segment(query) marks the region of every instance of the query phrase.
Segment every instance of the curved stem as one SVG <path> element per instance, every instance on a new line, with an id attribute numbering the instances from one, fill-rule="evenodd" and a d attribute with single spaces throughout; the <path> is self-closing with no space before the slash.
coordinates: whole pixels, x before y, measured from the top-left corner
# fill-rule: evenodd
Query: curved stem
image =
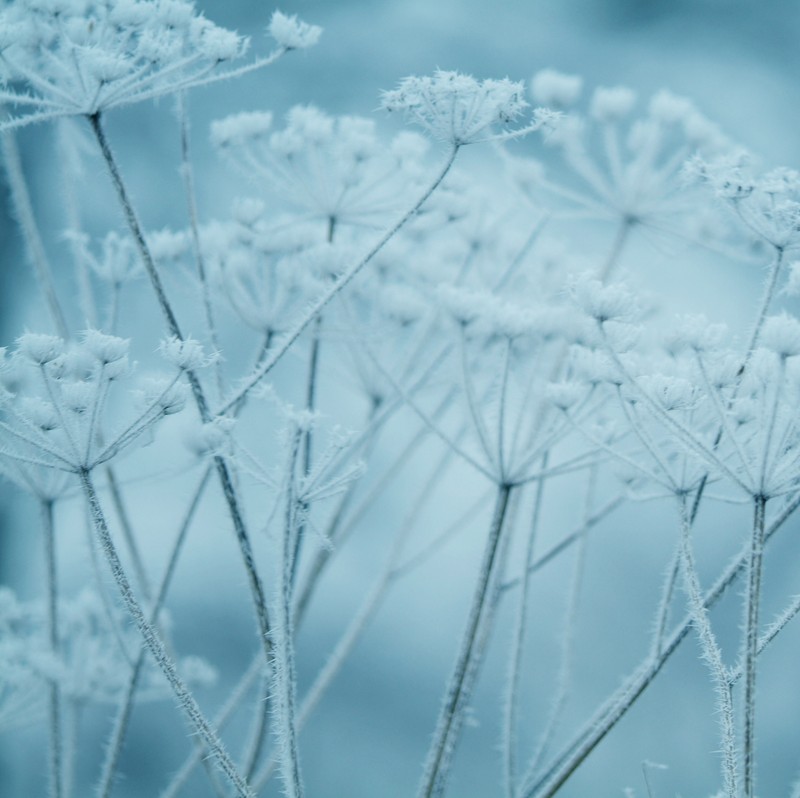
<path id="1" fill-rule="evenodd" d="M 704 602 L 696 568 L 691 540 L 691 522 L 685 495 L 680 502 L 681 536 L 681 564 L 692 622 L 701 644 L 702 657 L 709 667 L 716 697 L 722 736 L 722 774 L 726 798 L 737 798 L 738 794 L 733 708 L 727 673 L 722 660 L 721 650 L 711 626 L 707 609 Z"/>

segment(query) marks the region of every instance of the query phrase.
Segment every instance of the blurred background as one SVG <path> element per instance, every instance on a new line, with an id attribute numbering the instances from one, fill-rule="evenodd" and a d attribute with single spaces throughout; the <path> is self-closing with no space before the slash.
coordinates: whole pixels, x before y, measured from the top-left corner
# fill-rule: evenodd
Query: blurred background
<path id="1" fill-rule="evenodd" d="M 399 125 L 378 113 L 379 94 L 409 74 L 428 74 L 437 68 L 523 81 L 544 67 L 584 76 L 587 93 L 598 85 L 628 85 L 645 99 L 663 87 L 687 96 L 727 134 L 755 153 L 765 167 L 800 165 L 800 5 L 793 0 L 500 0 L 407 0 L 403 2 L 286 0 L 280 9 L 325 28 L 319 45 L 239 81 L 198 91 L 190 98 L 201 215 L 225 215 L 234 189 L 216 190 L 226 172 L 207 144 L 210 120 L 241 110 L 270 110 L 280 116 L 296 103 L 313 103 L 328 112 L 375 116 L 387 132 Z M 442 552 L 452 565 L 435 563 L 397 590 L 302 739 L 308 794 L 322 798 L 394 798 L 413 794 L 463 617 L 470 575 L 486 519 L 476 520 L 474 540 Z M 613 736 L 603 743 L 562 792 L 566 798 L 622 796 L 625 787 L 647 796 L 642 767 L 647 760 L 668 766 L 652 773 L 653 798 L 710 796 L 717 786 L 716 740 L 710 689 L 692 641 L 688 643 Z M 668 514 L 646 506 L 626 508 L 604 532 L 609 545 L 593 551 L 584 603 L 592 610 L 582 622 L 575 687 L 563 737 L 640 661 L 671 544 Z M 176 164 L 177 134 L 170 100 L 109 115 L 109 129 L 135 196 L 148 196 L 140 211 L 148 228 L 184 226 L 184 201 Z M 246 665 L 251 638 L 249 619 L 231 619 L 227 591 L 195 591 L 198 580 L 214 585 L 228 572 L 240 597 L 243 579 L 233 551 L 228 562 L 207 559 L 201 550 L 190 562 L 176 585 L 173 612 L 177 646 L 210 659 L 226 679 Z M 454 798 L 497 795 L 499 692 L 504 676 L 510 613 L 501 613 L 496 646 L 486 665 L 457 760 L 451 792 Z M 779 686 L 764 696 L 759 777 L 764 798 L 786 794 L 800 748 L 798 685 L 787 653 L 800 645 L 796 630 L 789 629 L 778 662 L 765 664 L 764 682 Z M 665 302 L 698 302 L 734 325 L 745 324 L 762 275 L 740 263 L 711 262 L 709 276 L 689 282 L 661 269 L 664 257 L 640 240 L 626 260 L 629 268 L 640 258 Z M 300 639 L 301 685 L 307 683 L 344 627 L 368 581 L 373 551 L 368 542 L 333 572 L 327 593 L 338 597 L 312 616 Z M 2 189 L 0 193 L 0 328 L 4 344 L 26 329 L 37 330 L 42 311 Z M 146 706 L 138 715 L 122 767 L 138 787 L 118 786 L 121 798 L 156 796 L 165 772 L 177 766 L 184 751 L 180 719 L 171 719 L 179 745 L 153 750 L 148 741 L 163 733 L 163 712 Z M 0 580 L 26 597 L 36 596 L 39 573 L 32 554 L 32 508 L 4 483 L 0 483 Z M 23 130 L 19 140 L 46 242 L 57 269 L 65 225 L 60 192 L 52 189 L 55 154 L 50 130 Z M 36 765 L 44 740 L 32 732 L 0 736 L 0 795 L 21 798 L 44 795 L 44 777 Z M 251 36 L 254 52 L 268 49 L 262 34 L 272 8 L 238 0 L 210 0 L 196 3 L 212 21 Z M 535 597 L 541 621 L 530 646 L 554 646 L 567 563 L 544 574 Z M 105 188 L 89 199 L 83 223 L 97 234 L 121 225 Z M 77 778 L 89 793 L 105 721 L 90 714 L 85 722 L 88 744 Z M 545 711 L 551 668 L 541 662 L 526 678 L 541 687 L 521 712 L 533 718 Z M 789 592 L 797 592 L 796 571 L 784 543 L 772 564 L 774 578 Z M 83 556 L 64 543 L 61 557 L 76 586 Z M 710 577 L 722 559 L 712 540 L 698 543 Z M 147 532 L 159 557 L 158 534 L 175 520 L 161 517 Z M 401 510 L 388 504 L 369 521 L 378 527 Z M 57 275 L 62 295 L 74 299 L 75 290 L 66 271 Z M 469 482 L 451 486 L 448 501 L 458 508 Z M 449 583 L 433 611 L 430 584 Z M 106 180 L 100 162 L 92 160 L 90 179 Z M 215 707 L 225 692 L 204 693 L 204 704 Z M 326 410 L 346 413 L 339 397 Z M 64 515 L 81 524 L 77 508 Z"/>

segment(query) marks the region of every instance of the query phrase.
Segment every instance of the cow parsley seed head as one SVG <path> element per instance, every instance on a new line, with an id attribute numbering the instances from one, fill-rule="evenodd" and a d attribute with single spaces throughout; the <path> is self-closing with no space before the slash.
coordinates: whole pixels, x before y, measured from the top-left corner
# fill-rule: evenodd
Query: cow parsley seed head
<path id="1" fill-rule="evenodd" d="M 245 143 L 267 135 L 272 125 L 272 114 L 268 112 L 241 112 L 211 123 L 211 140 L 215 147 L 223 148 Z"/>
<path id="2" fill-rule="evenodd" d="M 608 321 L 622 321 L 636 315 L 637 309 L 636 301 L 626 286 L 618 284 L 606 285 L 588 275 L 583 275 L 574 279 L 570 288 L 570 292 L 577 305 L 590 317 L 602 324 Z"/>
<path id="3" fill-rule="evenodd" d="M 177 378 L 136 412 L 131 412 L 118 423 L 108 423 L 110 397 L 115 386 L 130 373 L 127 357 L 128 341 L 94 330 L 87 330 L 75 341 L 66 342 L 53 336 L 29 333 L 21 337 L 11 358 L 16 375 L 13 389 L 0 404 L 0 458 L 3 471 L 38 495 L 51 495 L 54 488 L 52 473 L 88 471 L 111 459 L 151 428 L 165 415 L 178 409 L 174 401 L 163 399 Z"/>
<path id="4" fill-rule="evenodd" d="M 531 94 L 534 100 L 539 104 L 557 109 L 565 109 L 575 104 L 579 97 L 583 86 L 583 80 L 580 76 L 567 74 L 551 69 L 545 69 L 535 73 L 531 81 Z"/>
<path id="5" fill-rule="evenodd" d="M 24 333 L 17 341 L 17 352 L 32 363 L 41 366 L 52 362 L 58 358 L 64 350 L 64 342 L 61 338 L 52 335 L 32 333 Z"/>
<path id="6" fill-rule="evenodd" d="M 22 115 L 9 124 L 18 125 L 60 116 L 87 115 L 180 91 L 227 76 L 219 67 L 243 56 L 249 40 L 218 26 L 197 13 L 193 3 L 182 0 L 86 0 L 82 2 L 47 3 L 36 0 L 13 0 L 0 11 L 0 67 L 10 88 L 4 92 L 6 102 L 19 108 Z M 281 49 L 278 53 L 315 44 L 321 30 L 276 12 L 269 29 Z M 249 69 L 269 63 L 269 57 L 255 61 Z"/>
<path id="7" fill-rule="evenodd" d="M 297 49 L 304 49 L 316 45 L 322 33 L 322 27 L 308 24 L 300 20 L 294 15 L 288 16 L 277 10 L 272 15 L 268 28 L 269 33 L 278 44 L 288 50 Z"/>
<path id="8" fill-rule="evenodd" d="M 99 363 L 106 365 L 120 361 L 127 356 L 129 348 L 129 340 L 105 334 L 96 329 L 89 329 L 83 332 L 82 340 L 86 349 Z"/>
<path id="9" fill-rule="evenodd" d="M 385 217 L 397 212 L 406 193 L 413 188 L 422 171 L 420 159 L 424 158 L 424 147 L 410 148 L 407 134 L 387 147 L 379 138 L 373 120 L 350 116 L 333 117 L 313 106 L 297 106 L 289 110 L 284 128 L 274 130 L 269 113 L 252 112 L 228 117 L 213 123 L 211 131 L 212 141 L 226 158 L 259 187 L 277 194 L 312 220 L 318 220 L 318 238 L 341 225 L 380 225 Z"/>
<path id="10" fill-rule="evenodd" d="M 782 358 L 794 357 L 800 354 L 800 321 L 784 312 L 783 314 L 767 318 L 761 331 L 760 344 L 764 347 L 776 353 Z"/>
<path id="11" fill-rule="evenodd" d="M 614 87 L 598 87 L 593 93 L 590 105 L 590 115 L 600 123 L 613 123 L 622 120 L 631 112 L 636 101 L 636 95 L 634 91 L 624 85 Z"/>
<path id="12" fill-rule="evenodd" d="M 718 198 L 729 207 L 744 227 L 761 240 L 781 250 L 791 249 L 800 246 L 800 172 L 785 168 L 775 169 L 761 175 L 753 175 L 750 171 L 747 155 L 737 152 L 734 156 L 706 161 L 696 157 L 686 168 L 687 179 L 694 179 L 708 184 Z"/>
<path id="13" fill-rule="evenodd" d="M 433 76 L 421 77 L 411 76 L 402 80 L 396 89 L 384 92 L 382 96 L 382 107 L 389 112 L 402 112 L 436 139 L 457 146 L 518 135 L 540 127 L 554 115 L 541 109 L 535 113 L 532 125 L 513 132 L 504 132 L 508 125 L 518 120 L 529 105 L 524 98 L 524 88 L 522 82 L 513 82 L 508 79 L 479 81 L 468 75 L 452 71 L 437 70 Z"/>
<path id="14" fill-rule="evenodd" d="M 674 347 L 680 348 L 685 347 L 700 353 L 716 350 L 722 345 L 728 335 L 728 328 L 723 324 L 711 324 L 703 314 L 697 315 L 687 315 L 679 317 L 677 329 L 673 336 Z"/>
<path id="15" fill-rule="evenodd" d="M 205 355 L 202 344 L 197 340 L 190 338 L 179 338 L 174 336 L 162 341 L 159 347 L 159 351 L 166 361 L 181 371 L 193 371 L 208 365 L 213 361 Z"/>

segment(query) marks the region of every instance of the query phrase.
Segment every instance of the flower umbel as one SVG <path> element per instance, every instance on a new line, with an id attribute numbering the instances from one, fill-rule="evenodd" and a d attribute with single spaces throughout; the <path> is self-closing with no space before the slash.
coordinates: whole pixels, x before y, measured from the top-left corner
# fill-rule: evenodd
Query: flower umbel
<path id="1" fill-rule="evenodd" d="M 23 111 L 22 115 L 6 123 L 5 127 L 20 126 L 46 119 L 72 115 L 93 115 L 110 108 L 127 105 L 189 88 L 266 65 L 289 50 L 313 45 L 319 35 L 319 29 L 283 15 L 275 15 L 269 28 L 279 46 L 272 54 L 235 71 L 220 72 L 218 67 L 244 55 L 249 41 L 235 32 L 219 27 L 196 12 L 193 3 L 182 0 L 122 0 L 110 4 L 101 0 L 56 2 L 17 0 L 0 11 L 0 100 Z"/>
<path id="2" fill-rule="evenodd" d="M 531 125 L 511 131 L 504 129 L 511 123 L 519 119 L 528 106 L 524 98 L 524 84 L 507 79 L 478 81 L 471 76 L 452 71 L 437 70 L 433 76 L 420 77 L 412 76 L 403 79 L 397 88 L 383 93 L 381 106 L 388 111 L 401 111 L 437 139 L 457 146 L 484 141 L 516 137 L 540 128 L 554 115 L 543 109 L 536 109 Z"/>

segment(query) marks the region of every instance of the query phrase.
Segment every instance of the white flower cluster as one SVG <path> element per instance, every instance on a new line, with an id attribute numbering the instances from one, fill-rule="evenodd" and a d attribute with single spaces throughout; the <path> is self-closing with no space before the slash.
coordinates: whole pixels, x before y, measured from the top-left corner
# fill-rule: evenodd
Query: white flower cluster
<path id="1" fill-rule="evenodd" d="M 3 417 L 0 423 L 6 442 L 0 454 L 3 470 L 37 495 L 47 495 L 51 490 L 50 471 L 77 473 L 89 470 L 113 457 L 132 443 L 164 416 L 179 411 L 183 405 L 183 392 L 175 379 L 162 382 L 148 393 L 140 410 L 122 426 L 115 435 L 107 436 L 102 428 L 111 386 L 129 374 L 128 341 L 93 330 L 86 330 L 79 343 L 68 343 L 57 336 L 27 333 L 18 339 L 16 352 L 5 359 L 1 373 L 4 389 L 0 411 Z"/>
<path id="2" fill-rule="evenodd" d="M 509 133 L 507 126 L 518 120 L 529 106 L 524 97 L 524 84 L 507 79 L 479 81 L 468 75 L 452 71 L 437 70 L 433 76 L 418 77 L 412 76 L 403 79 L 396 89 L 383 92 L 382 105 L 387 111 L 404 113 L 436 139 L 457 146 L 518 136 L 539 128 L 553 118 L 552 114 L 541 109 L 535 113 L 533 123 Z"/>
<path id="3" fill-rule="evenodd" d="M 249 42 L 235 32 L 219 27 L 196 12 L 194 4 L 185 0 L 117 0 L 111 3 L 100 0 L 15 0 L 0 11 L 0 78 L 7 87 L 0 92 L 0 100 L 18 108 L 21 115 L 11 124 L 18 125 L 65 115 L 93 115 L 106 109 L 127 105 L 200 85 L 225 76 L 219 67 L 244 55 Z M 276 12 L 269 27 L 282 52 L 315 44 L 321 30 Z M 247 69 L 254 68 L 274 60 L 274 56 L 252 63 Z"/>
<path id="4" fill-rule="evenodd" d="M 796 248 L 800 243 L 800 172 L 785 168 L 777 168 L 756 177 L 748 168 L 747 157 L 740 155 L 706 161 L 701 158 L 695 158 L 685 166 L 687 176 L 698 179 L 708 184 L 720 200 L 729 206 L 747 230 L 759 240 L 781 250 Z"/>
<path id="5" fill-rule="evenodd" d="M 570 176 L 552 178 L 541 164 L 510 160 L 519 185 L 528 193 L 557 199 L 572 210 L 601 218 L 620 220 L 629 225 L 637 223 L 686 236 L 686 228 L 698 225 L 696 204 L 687 202 L 685 182 L 682 178 L 682 168 L 686 159 L 698 152 L 712 155 L 729 150 L 730 145 L 719 129 L 702 115 L 690 101 L 663 90 L 653 96 L 643 114 L 631 119 L 637 97 L 631 89 L 621 86 L 595 88 L 589 101 L 588 116 L 573 108 L 578 101 L 583 82 L 573 76 L 545 69 L 532 77 L 531 91 L 534 99 L 569 111 L 548 126 L 546 143 L 560 150 Z"/>
<path id="6" fill-rule="evenodd" d="M 415 184 L 426 148 L 420 137 L 410 133 L 401 133 L 387 146 L 378 138 L 373 120 L 353 116 L 332 117 L 312 106 L 296 106 L 288 112 L 286 125 L 281 129 L 272 131 L 272 115 L 264 112 L 245 112 L 214 122 L 211 129 L 212 142 L 244 172 L 260 186 L 290 202 L 313 219 L 336 225 L 374 225 L 402 208 L 404 199 Z"/>

